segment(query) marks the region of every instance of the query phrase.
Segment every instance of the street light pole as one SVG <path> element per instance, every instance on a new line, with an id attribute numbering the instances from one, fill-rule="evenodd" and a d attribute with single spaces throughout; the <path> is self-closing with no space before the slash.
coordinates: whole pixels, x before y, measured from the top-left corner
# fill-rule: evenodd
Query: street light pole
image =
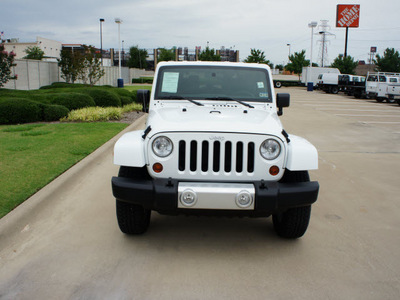
<path id="1" fill-rule="evenodd" d="M 317 22 L 312 22 L 307 25 L 311 28 L 311 43 L 310 60 L 310 65 L 309 69 L 307 73 L 307 79 L 308 85 L 307 90 L 309 91 L 313 91 L 313 87 L 314 83 L 312 81 L 311 83 L 312 67 L 312 63 L 313 45 L 313 29 L 317 26 Z"/>
<path id="2" fill-rule="evenodd" d="M 290 62 L 291 48 L 291 44 L 288 43 L 287 45 L 289 49 L 288 62 L 289 63 Z"/>
<path id="3" fill-rule="evenodd" d="M 103 67 L 103 59 L 102 44 L 102 24 L 105 20 L 102 18 L 100 18 L 100 38 L 101 50 L 100 48 L 101 52 L 100 50 L 101 56 L 101 64 Z"/>
<path id="4" fill-rule="evenodd" d="M 118 25 L 118 37 L 119 55 L 119 74 L 118 83 L 118 87 L 123 87 L 123 81 L 121 71 L 121 47 L 120 30 L 120 25 L 122 22 L 123 21 L 119 18 L 115 18 L 115 23 L 119 24 Z"/>

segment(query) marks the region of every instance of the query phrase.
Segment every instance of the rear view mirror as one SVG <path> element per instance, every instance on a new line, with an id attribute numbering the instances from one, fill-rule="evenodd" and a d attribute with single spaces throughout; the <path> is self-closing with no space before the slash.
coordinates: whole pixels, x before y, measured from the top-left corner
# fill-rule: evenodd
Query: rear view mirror
<path id="1" fill-rule="evenodd" d="M 138 90 L 137 93 L 137 97 L 138 103 L 141 103 L 143 107 L 142 106 L 142 111 L 148 113 L 149 111 L 150 92 L 149 90 Z"/>
<path id="2" fill-rule="evenodd" d="M 290 94 L 286 93 L 278 93 L 276 97 L 276 98 L 277 103 L 276 104 L 278 108 L 278 116 L 281 116 L 283 113 L 283 107 L 289 107 L 290 103 Z"/>

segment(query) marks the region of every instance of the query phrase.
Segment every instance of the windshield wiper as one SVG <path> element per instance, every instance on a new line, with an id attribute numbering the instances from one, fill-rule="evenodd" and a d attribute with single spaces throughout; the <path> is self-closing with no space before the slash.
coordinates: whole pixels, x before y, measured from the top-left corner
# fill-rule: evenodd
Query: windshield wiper
<path id="1" fill-rule="evenodd" d="M 245 106 L 250 108 L 254 108 L 255 107 L 247 103 L 240 100 L 235 99 L 230 97 L 208 97 L 210 98 L 206 98 L 206 100 L 228 100 L 235 101 Z"/>
<path id="2" fill-rule="evenodd" d="M 176 100 L 174 99 L 179 100 L 186 100 L 196 105 L 200 106 L 204 106 L 205 105 L 201 103 L 191 99 L 183 97 L 179 95 L 172 95 L 170 96 L 164 96 L 157 98 L 160 99 L 167 99 Z"/>

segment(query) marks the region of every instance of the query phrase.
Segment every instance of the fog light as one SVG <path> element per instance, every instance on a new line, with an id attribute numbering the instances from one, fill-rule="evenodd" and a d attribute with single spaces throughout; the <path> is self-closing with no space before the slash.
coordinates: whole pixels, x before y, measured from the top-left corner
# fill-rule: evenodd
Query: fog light
<path id="1" fill-rule="evenodd" d="M 250 193 L 246 191 L 240 191 L 236 196 L 236 204 L 241 208 L 245 208 L 249 207 L 252 203 L 253 201 L 252 197 Z"/>
<path id="2" fill-rule="evenodd" d="M 197 199 L 197 195 L 194 191 L 190 189 L 187 189 L 183 191 L 180 197 L 180 200 L 183 205 L 187 207 L 191 207 L 192 206 L 196 203 Z"/>
<path id="3" fill-rule="evenodd" d="M 157 173 L 161 173 L 163 171 L 163 167 L 161 163 L 157 163 L 153 164 L 153 171 Z"/>

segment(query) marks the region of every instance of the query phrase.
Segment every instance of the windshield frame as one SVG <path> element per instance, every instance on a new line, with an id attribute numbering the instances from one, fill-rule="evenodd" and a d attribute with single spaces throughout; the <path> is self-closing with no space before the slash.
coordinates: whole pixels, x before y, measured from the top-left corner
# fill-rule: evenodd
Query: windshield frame
<path id="1" fill-rule="evenodd" d="M 264 73 L 266 86 L 265 89 L 268 95 L 267 97 L 260 97 L 258 98 L 246 96 L 232 97 L 232 95 L 223 96 L 217 93 L 215 95 L 211 93 L 210 95 L 198 97 L 194 96 L 183 96 L 185 99 L 210 101 L 211 99 L 206 98 L 216 98 L 212 101 L 235 101 L 237 100 L 246 102 L 269 103 L 273 103 L 273 96 L 272 94 L 270 76 L 268 70 L 265 68 L 260 67 L 260 68 L 241 66 L 234 66 L 212 65 L 205 66 L 195 65 L 180 65 L 176 64 L 178 65 L 162 66 L 160 67 L 157 74 L 157 81 L 155 89 L 154 98 L 156 100 L 181 100 L 181 98 L 174 99 L 172 93 L 170 99 L 163 99 L 164 96 L 161 93 L 163 74 L 169 70 L 175 70 L 180 69 L 183 71 L 186 69 L 193 69 L 214 70 L 223 69 L 235 71 L 246 70 L 253 70 Z M 177 91 L 176 95 L 182 96 Z M 232 100 L 226 99 L 222 98 L 232 98 Z"/>

